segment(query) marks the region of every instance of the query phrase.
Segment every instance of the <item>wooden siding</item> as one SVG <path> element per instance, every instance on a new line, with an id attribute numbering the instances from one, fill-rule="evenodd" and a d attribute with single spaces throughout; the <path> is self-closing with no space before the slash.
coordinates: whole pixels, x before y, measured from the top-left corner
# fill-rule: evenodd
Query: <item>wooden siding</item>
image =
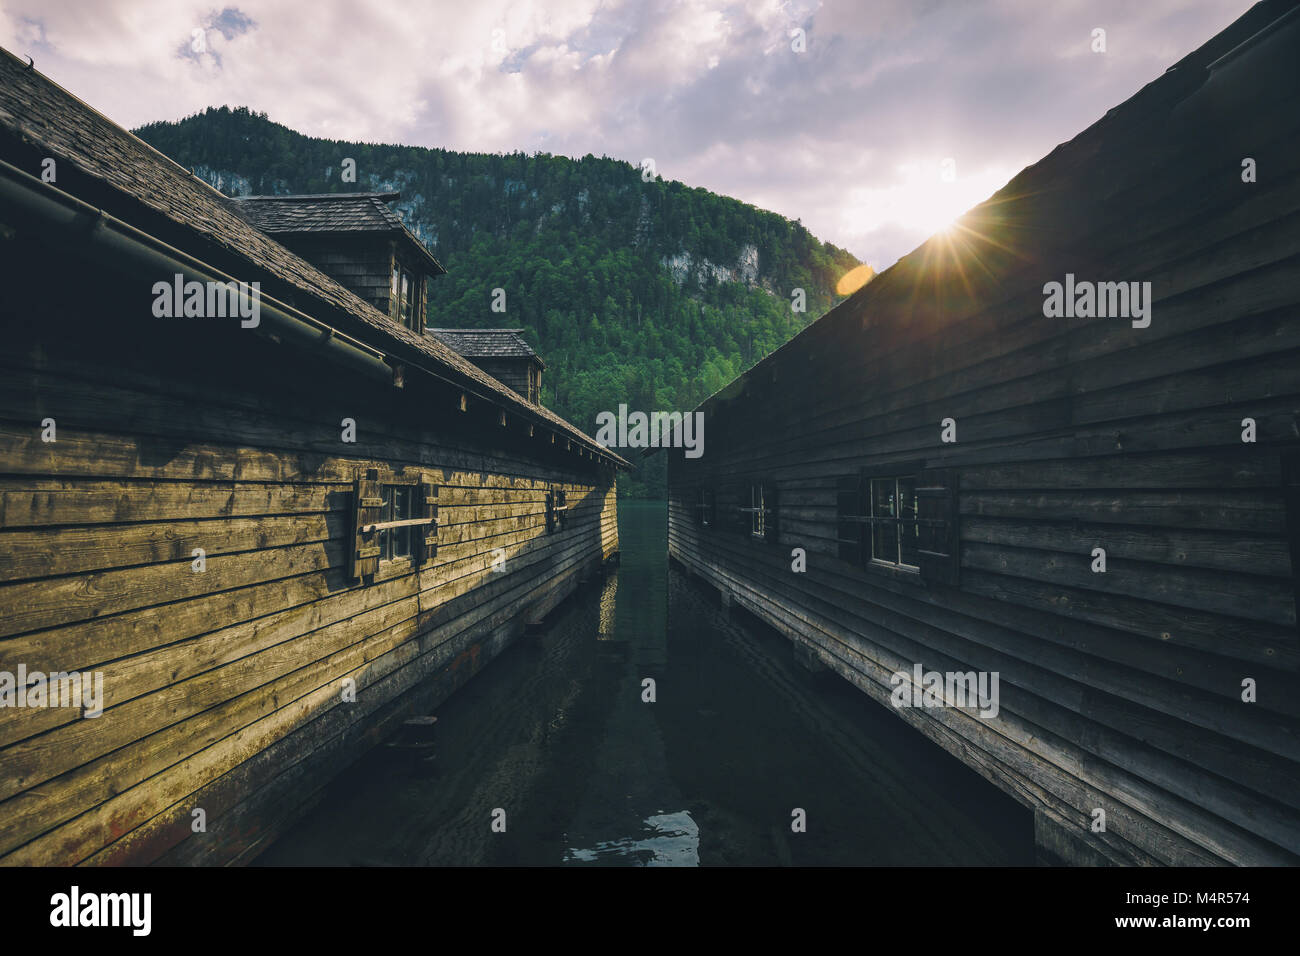
<path id="1" fill-rule="evenodd" d="M 933 239 L 707 403 L 704 456 L 670 459 L 670 555 L 888 707 L 897 671 L 995 671 L 1000 673 L 1000 714 L 989 720 L 955 707 L 890 709 L 1035 811 L 1041 826 L 1067 838 L 1073 859 L 1145 864 L 1295 864 L 1300 861 L 1300 710 L 1295 575 L 1289 544 L 1283 458 L 1297 449 L 1300 394 L 1300 136 L 1295 71 L 1278 70 L 1276 37 L 1208 75 L 1203 67 L 1237 39 L 1170 74 L 1019 177 L 948 236 Z M 919 467 L 953 469 L 958 480 L 960 579 L 953 586 L 840 560 L 836 545 L 836 482 L 866 467 L 910 472 Z M 1043 285 L 1070 273 L 1087 280 L 1151 281 L 1155 300 L 1150 327 L 1134 329 L 1127 319 L 1045 319 Z M 729 517 L 752 481 L 779 488 L 779 547 L 752 540 Z M 697 525 L 693 497 L 701 486 L 717 493 L 717 522 Z M 1240 176 L 1243 155 L 1270 171 L 1249 185 Z M 1094 546 L 1107 550 L 1107 573 L 1090 570 Z M 807 550 L 807 573 L 791 571 L 794 548 Z M 1245 678 L 1257 681 L 1258 702 L 1242 702 Z M 956 419 L 956 443 L 940 440 L 945 418 Z M 1246 417 L 1257 421 L 1257 442 L 1241 441 Z M 1106 810 L 1106 832 L 1091 829 L 1095 807 Z M 1281 40 L 1294 57 L 1295 25 Z"/>
<path id="2" fill-rule="evenodd" d="M 278 241 L 386 315 L 390 314 L 392 272 L 395 243 L 385 237 L 318 236 L 286 234 L 276 237 Z M 420 308 L 424 308 L 424 298 L 422 294 Z"/>
<path id="3" fill-rule="evenodd" d="M 134 286 L 78 263 L 76 284 L 6 286 L 0 314 L 0 578 L 0 670 L 102 672 L 105 699 L 103 716 L 83 719 L 74 708 L 0 709 L 0 864 L 247 862 L 297 816 L 330 777 L 413 713 L 427 713 L 611 557 L 618 548 L 613 477 L 575 449 L 473 397 L 460 412 L 458 391 L 421 378 L 397 390 L 240 329 L 237 319 L 153 319 L 145 282 Z M 375 465 L 439 488 L 437 556 L 417 568 L 397 560 L 364 583 L 347 575 L 353 479 Z M 545 495 L 563 488 L 569 508 L 561 530 L 546 532 Z M 344 417 L 357 422 L 356 443 L 340 441 Z M 341 702 L 343 678 L 356 680 L 356 703 Z M 40 422 L 56 420 L 57 441 L 42 442 Z M 191 832 L 191 812 L 205 810 L 207 832 Z M 192 570 L 193 548 L 206 549 L 206 571 Z M 49 251 L 31 250 L 33 275 Z"/>
<path id="4" fill-rule="evenodd" d="M 536 388 L 530 388 L 529 373 L 536 363 L 530 358 L 506 359 L 470 358 L 477 366 L 530 401 L 537 403 L 540 397 Z"/>

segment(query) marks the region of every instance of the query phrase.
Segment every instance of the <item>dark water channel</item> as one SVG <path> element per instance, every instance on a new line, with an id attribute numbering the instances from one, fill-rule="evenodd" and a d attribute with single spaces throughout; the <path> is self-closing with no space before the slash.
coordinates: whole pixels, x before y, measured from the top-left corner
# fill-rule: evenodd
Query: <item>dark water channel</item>
<path id="1" fill-rule="evenodd" d="M 806 673 L 794 660 L 789 642 L 742 613 L 721 608 L 717 595 L 667 565 L 664 503 L 619 503 L 622 562 L 618 572 L 581 590 L 551 615 L 539 636 L 522 638 L 440 708 L 426 747 L 379 746 L 329 785 L 319 806 L 258 858 L 261 865 L 949 865 L 1033 863 L 1032 822 L 1027 811 L 838 677 Z M 795 807 L 806 811 L 806 833 L 790 830 Z M 643 678 L 655 679 L 656 702 L 643 703 Z M 505 810 L 505 832 L 492 832 L 493 811 Z"/>

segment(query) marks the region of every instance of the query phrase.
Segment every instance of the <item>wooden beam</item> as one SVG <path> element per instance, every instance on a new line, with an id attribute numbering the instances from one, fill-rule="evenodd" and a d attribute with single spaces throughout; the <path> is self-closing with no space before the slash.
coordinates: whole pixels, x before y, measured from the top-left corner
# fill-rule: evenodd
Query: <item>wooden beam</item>
<path id="1" fill-rule="evenodd" d="M 466 393 L 462 392 L 459 394 L 458 405 L 459 411 L 466 412 L 468 406 Z"/>

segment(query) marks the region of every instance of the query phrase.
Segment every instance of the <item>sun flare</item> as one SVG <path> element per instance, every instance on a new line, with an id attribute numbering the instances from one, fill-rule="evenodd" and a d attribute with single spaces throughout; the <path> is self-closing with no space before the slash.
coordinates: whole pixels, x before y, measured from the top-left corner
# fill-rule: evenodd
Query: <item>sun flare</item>
<path id="1" fill-rule="evenodd" d="M 1007 170 L 990 168 L 964 175 L 960 166 L 956 167 L 954 178 L 949 181 L 943 177 L 943 167 L 938 164 L 911 163 L 899 167 L 897 180 L 887 186 L 855 189 L 850 192 L 843 214 L 856 233 L 863 234 L 890 227 L 906 232 L 918 242 L 935 235 L 954 235 L 956 222 L 965 212 L 986 199 L 1004 185 L 1010 177 Z"/>

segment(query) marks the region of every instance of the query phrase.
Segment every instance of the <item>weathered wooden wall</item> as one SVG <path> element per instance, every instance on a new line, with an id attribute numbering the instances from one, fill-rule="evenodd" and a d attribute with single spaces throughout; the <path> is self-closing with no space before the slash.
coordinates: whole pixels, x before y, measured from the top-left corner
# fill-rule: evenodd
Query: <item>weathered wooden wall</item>
<path id="1" fill-rule="evenodd" d="M 1300 446 L 1300 119 L 1294 107 L 1294 28 L 1261 60 L 1250 53 L 1212 71 L 1206 65 L 1261 26 L 1258 22 L 1176 70 L 1017 178 L 948 237 L 932 239 L 707 404 L 705 456 L 670 459 L 670 553 L 888 707 L 894 671 L 999 671 L 1002 712 L 991 720 L 959 708 L 897 709 L 896 713 L 1033 809 L 1046 842 L 1075 862 L 1275 864 L 1300 863 L 1300 712 L 1295 570 L 1289 548 L 1282 460 Z M 959 482 L 960 580 L 954 587 L 858 566 L 836 556 L 836 481 L 865 467 L 907 470 L 905 462 L 955 469 Z M 1042 286 L 1071 272 L 1088 280 L 1152 281 L 1156 303 L 1149 329 L 1123 319 L 1046 319 Z M 761 478 L 779 488 L 779 547 L 756 541 L 734 528 L 735 490 Z M 699 486 L 717 491 L 717 524 L 699 527 L 691 509 Z M 1108 572 L 1092 573 L 1092 548 L 1107 549 Z M 1243 155 L 1269 173 L 1243 183 Z M 957 442 L 942 443 L 940 421 L 955 418 Z M 807 550 L 807 573 L 792 572 L 793 548 Z M 1258 682 L 1258 702 L 1242 702 L 1245 678 Z M 1257 442 L 1241 441 L 1246 417 L 1257 421 Z M 1107 811 L 1106 832 L 1090 828 L 1095 807 Z"/>
<path id="2" fill-rule="evenodd" d="M 148 292 L 69 260 L 65 284 L 6 284 L 0 304 L 0 622 L 0 670 L 103 672 L 106 710 L 94 719 L 67 708 L 0 709 L 0 863 L 247 862 L 295 816 L 327 780 L 406 717 L 435 706 L 618 550 L 613 478 L 576 454 L 472 399 L 463 413 L 454 392 L 411 375 L 405 389 L 385 388 L 300 351 L 268 343 L 229 319 L 151 319 Z M 397 562 L 364 585 L 347 577 L 352 482 L 360 469 L 378 465 L 439 486 L 440 519 L 437 558 L 417 569 Z M 553 487 L 566 489 L 570 509 L 563 529 L 547 533 L 544 498 Z M 357 421 L 356 444 L 341 442 L 341 419 Z M 343 678 L 357 681 L 356 703 L 341 701 Z M 57 442 L 42 442 L 40 421 L 57 422 Z M 206 549 L 206 572 L 191 570 L 193 548 Z M 207 833 L 190 830 L 195 808 L 206 812 Z M 505 549 L 504 571 L 492 570 L 496 549 Z"/>
<path id="3" fill-rule="evenodd" d="M 529 375 L 530 361 L 515 359 L 498 359 L 476 358 L 471 360 L 480 368 L 522 396 L 532 401 L 537 401 L 536 395 L 530 394 Z"/>
<path id="4" fill-rule="evenodd" d="M 386 315 L 390 315 L 394 242 L 377 241 L 373 236 L 350 237 L 335 235 L 285 234 L 277 236 L 277 240 Z M 418 309 L 425 309 L 425 297 L 422 292 Z"/>

